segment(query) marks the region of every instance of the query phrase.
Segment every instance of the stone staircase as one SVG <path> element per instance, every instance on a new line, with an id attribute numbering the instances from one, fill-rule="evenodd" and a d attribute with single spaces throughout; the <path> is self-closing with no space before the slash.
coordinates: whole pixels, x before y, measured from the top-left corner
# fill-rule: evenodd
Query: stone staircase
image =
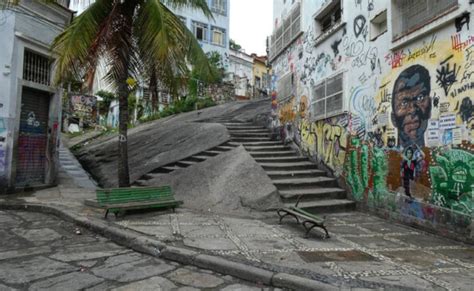
<path id="1" fill-rule="evenodd" d="M 227 142 L 220 145 L 210 149 L 191 156 L 175 162 L 159 167 L 144 175 L 131 184 L 134 186 L 147 186 L 147 181 L 158 177 L 161 175 L 170 173 L 178 169 L 185 168 L 197 163 L 204 161 L 209 158 L 230 150 L 240 145 L 241 144 L 231 142 Z"/>
<path id="2" fill-rule="evenodd" d="M 338 186 L 335 178 L 328 177 L 324 171 L 318 169 L 316 165 L 304 157 L 299 156 L 294 150 L 284 144 L 280 141 L 274 141 L 270 139 L 268 130 L 264 127 L 255 125 L 251 123 L 242 123 L 225 120 L 219 120 L 222 124 L 226 126 L 231 136 L 231 143 L 241 143 L 255 160 L 261 165 L 273 182 L 276 187 L 279 191 L 281 199 L 286 206 L 293 206 L 300 195 L 301 196 L 299 207 L 311 212 L 331 212 L 355 209 L 355 202 L 346 199 L 346 191 Z"/>

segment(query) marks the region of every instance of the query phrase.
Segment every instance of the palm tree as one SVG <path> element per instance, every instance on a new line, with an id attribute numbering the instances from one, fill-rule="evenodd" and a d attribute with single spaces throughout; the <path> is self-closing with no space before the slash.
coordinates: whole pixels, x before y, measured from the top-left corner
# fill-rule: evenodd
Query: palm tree
<path id="1" fill-rule="evenodd" d="M 174 8 L 189 7 L 202 11 L 209 19 L 213 17 L 206 0 L 96 0 L 66 28 L 66 30 L 55 39 L 52 48 L 57 55 L 55 81 L 59 83 L 70 75 L 79 75 L 91 86 L 99 61 L 105 61 L 110 69 L 106 77 L 109 82 L 115 84 L 119 101 L 118 183 L 119 187 L 128 187 L 130 183 L 128 160 L 127 133 L 128 119 L 128 107 L 127 98 L 130 90 L 127 80 L 147 77 L 155 90 L 157 80 L 168 87 L 173 93 L 178 89 L 187 73 L 189 64 L 199 68 L 204 72 L 212 73 L 206 57 L 196 39 L 181 21 L 168 7 Z"/>

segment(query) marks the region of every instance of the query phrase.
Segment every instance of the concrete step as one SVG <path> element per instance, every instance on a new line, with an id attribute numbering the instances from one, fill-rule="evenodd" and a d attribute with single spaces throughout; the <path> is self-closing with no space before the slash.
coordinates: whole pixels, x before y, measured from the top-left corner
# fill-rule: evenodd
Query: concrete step
<path id="1" fill-rule="evenodd" d="M 274 152 L 252 152 L 250 153 L 252 157 L 256 158 L 271 157 L 299 157 L 299 156 L 296 152 L 292 151 L 278 151 Z"/>
<path id="2" fill-rule="evenodd" d="M 163 167 L 157 168 L 153 170 L 147 174 L 145 175 L 154 174 L 164 174 L 169 173 L 175 170 L 170 166 L 168 167 Z"/>
<path id="3" fill-rule="evenodd" d="M 266 171 L 267 175 L 273 180 L 283 179 L 300 178 L 307 178 L 323 176 L 326 174 L 324 171 L 315 169 L 304 169 L 304 170 L 282 171 Z"/>
<path id="4" fill-rule="evenodd" d="M 223 122 L 224 123 L 221 123 L 227 127 L 251 127 L 256 126 L 252 123 L 236 122 Z"/>
<path id="5" fill-rule="evenodd" d="M 197 156 L 192 156 L 182 160 L 182 161 L 186 161 L 199 162 L 206 160 L 208 157 L 196 155 Z"/>
<path id="6" fill-rule="evenodd" d="M 287 162 L 289 163 L 298 162 L 302 162 L 307 161 L 307 158 L 303 157 L 299 157 L 297 156 L 291 157 L 291 156 L 289 157 L 254 157 L 255 160 L 260 163 L 283 163 Z"/>
<path id="7" fill-rule="evenodd" d="M 278 152 L 285 151 L 293 151 L 290 147 L 280 144 L 276 144 L 278 145 L 259 146 L 252 146 L 244 145 L 244 146 L 248 152 L 252 153 L 255 152 L 273 152 L 280 151 Z"/>
<path id="8" fill-rule="evenodd" d="M 268 134 L 270 133 L 266 128 L 262 127 L 260 128 L 237 128 L 231 129 L 227 128 L 229 133 L 233 134 L 234 133 L 263 133 Z"/>
<path id="9" fill-rule="evenodd" d="M 302 202 L 298 205 L 298 207 L 316 215 L 323 213 L 332 212 L 342 211 L 355 210 L 356 203 L 352 201 L 345 199 L 328 199 L 326 200 L 321 200 Z M 294 206 L 294 203 L 284 203 L 285 206 L 288 207 Z"/>
<path id="10" fill-rule="evenodd" d="M 267 140 L 269 141 L 264 141 L 250 142 L 246 142 L 245 141 L 244 146 L 253 147 L 267 146 L 284 145 L 280 142 L 282 141 L 277 141 Z"/>
<path id="11" fill-rule="evenodd" d="M 184 167 L 188 167 L 197 163 L 198 162 L 183 160 L 176 162 L 175 165 L 181 167 L 186 168 Z"/>
<path id="12" fill-rule="evenodd" d="M 284 179 L 272 180 L 273 184 L 280 190 L 286 190 L 305 189 L 319 187 L 337 187 L 337 182 L 335 178 L 326 177 L 320 176 L 321 177 L 303 178 L 298 178 Z"/>
<path id="13" fill-rule="evenodd" d="M 205 151 L 198 154 L 201 156 L 215 156 L 223 152 L 219 151 L 207 150 L 209 151 Z"/>
<path id="14" fill-rule="evenodd" d="M 200 161 L 204 161 L 208 159 L 209 158 L 211 157 L 209 156 L 207 156 L 199 154 L 199 155 L 192 156 L 191 158 L 192 158 L 196 159 Z"/>
<path id="15" fill-rule="evenodd" d="M 306 162 L 297 162 L 293 163 L 258 163 L 267 171 L 285 171 L 302 170 L 313 169 L 317 169 L 317 167 L 314 163 Z"/>
<path id="16" fill-rule="evenodd" d="M 219 146 L 212 148 L 212 151 L 224 152 L 227 151 L 234 149 L 236 147 L 226 146 Z"/>
<path id="17" fill-rule="evenodd" d="M 346 198 L 346 190 L 339 188 L 326 188 L 323 187 L 319 188 L 300 189 L 292 190 L 283 190 L 279 191 L 280 196 L 284 202 L 295 203 L 297 199 L 301 196 L 301 201 L 317 200 L 326 199 L 342 199 Z"/>
<path id="18" fill-rule="evenodd" d="M 178 165 L 172 165 L 174 166 L 169 166 L 161 167 L 161 168 L 169 171 L 170 172 L 180 169 L 182 169 L 186 167 L 182 167 Z"/>
<path id="19" fill-rule="evenodd" d="M 231 134 L 231 138 L 241 137 L 258 138 L 256 137 L 263 138 L 269 138 L 269 133 L 267 132 L 259 133 L 249 132 L 245 132 L 237 133 L 233 132 L 229 134 Z"/>
<path id="20" fill-rule="evenodd" d="M 235 142 L 239 142 L 243 143 L 247 142 L 264 141 L 269 141 L 269 138 L 267 137 L 232 137 L 231 135 L 231 140 Z"/>

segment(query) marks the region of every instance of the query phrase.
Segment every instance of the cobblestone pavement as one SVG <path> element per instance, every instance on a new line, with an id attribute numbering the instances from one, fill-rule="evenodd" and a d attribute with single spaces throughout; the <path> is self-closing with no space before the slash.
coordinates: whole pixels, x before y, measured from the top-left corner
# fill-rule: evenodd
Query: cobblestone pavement
<path id="1" fill-rule="evenodd" d="M 207 214 L 194 213 L 180 208 L 176 213 L 151 212 L 147 214 L 129 214 L 117 220 L 118 224 L 155 237 L 165 242 L 227 257 L 234 260 L 243 260 L 268 269 L 299 274 L 331 283 L 339 282 L 342 287 L 351 286 L 406 289 L 473 290 L 474 247 L 437 236 L 358 212 L 331 214 L 327 220 L 328 229 L 331 235 L 331 239 L 321 240 L 322 234 L 315 229 L 313 235 L 308 239 L 303 238 L 303 228 L 287 217 L 280 226 L 276 214 L 270 215 L 262 219 L 250 219 Z"/>
<path id="2" fill-rule="evenodd" d="M 86 230 L 77 228 L 73 224 L 60 220 L 56 217 L 37 213 L 13 211 L 0 211 L 0 290 L 113 290 L 278 290 L 271 288 L 265 288 L 228 276 L 224 276 L 210 271 L 155 258 L 126 249 Z"/>

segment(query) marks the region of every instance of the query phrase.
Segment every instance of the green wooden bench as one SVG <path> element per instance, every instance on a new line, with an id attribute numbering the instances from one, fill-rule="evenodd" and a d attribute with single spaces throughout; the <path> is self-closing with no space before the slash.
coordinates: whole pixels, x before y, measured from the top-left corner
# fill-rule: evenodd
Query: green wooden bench
<path id="1" fill-rule="evenodd" d="M 325 235 L 324 238 L 330 238 L 329 234 L 324 224 L 325 222 L 325 217 L 320 217 L 310 213 L 298 207 L 299 202 L 302 196 L 299 196 L 295 205 L 290 207 L 282 208 L 278 209 L 277 212 L 280 218 L 279 224 L 281 224 L 283 218 L 287 216 L 291 216 L 295 218 L 298 224 L 300 223 L 300 219 L 302 220 L 301 223 L 306 231 L 305 235 L 306 239 L 309 235 L 309 232 L 315 227 L 319 227 L 325 231 Z"/>
<path id="2" fill-rule="evenodd" d="M 173 212 L 178 205 L 182 204 L 182 201 L 175 200 L 170 186 L 164 186 L 162 187 L 118 188 L 108 189 L 97 189 L 96 192 L 98 205 L 106 210 L 105 215 L 106 219 L 108 214 L 110 211 L 116 215 L 121 211 L 137 209 L 160 208 L 173 208 Z"/>

